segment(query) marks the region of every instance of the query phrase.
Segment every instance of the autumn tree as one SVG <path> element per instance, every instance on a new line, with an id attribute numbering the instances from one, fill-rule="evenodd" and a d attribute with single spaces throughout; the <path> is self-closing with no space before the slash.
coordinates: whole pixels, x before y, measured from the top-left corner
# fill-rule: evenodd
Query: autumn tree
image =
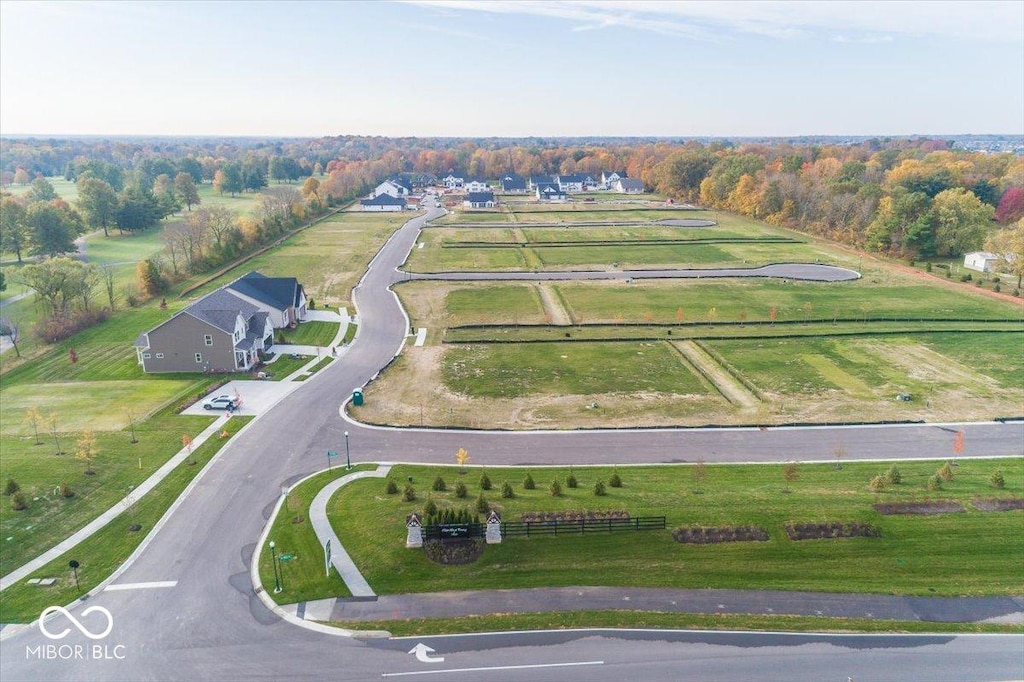
<path id="1" fill-rule="evenodd" d="M 84 215 L 87 225 L 95 229 L 102 228 L 105 236 L 109 236 L 108 226 L 115 222 L 119 205 L 118 196 L 112 187 L 103 180 L 88 175 L 81 178 L 77 183 L 78 196 L 77 205 Z"/>
<path id="2" fill-rule="evenodd" d="M 194 178 L 190 173 L 182 171 L 177 174 L 174 178 L 174 189 L 177 196 L 180 201 L 185 204 L 190 212 L 193 205 L 197 205 L 201 203 L 201 199 Z"/>
<path id="3" fill-rule="evenodd" d="M 67 206 L 59 201 L 36 202 L 29 205 L 25 220 L 31 234 L 31 252 L 35 255 L 55 256 L 76 251 L 74 240 L 79 232 L 80 219 Z"/>
<path id="4" fill-rule="evenodd" d="M 27 212 L 23 203 L 17 199 L 6 195 L 0 202 L 0 250 L 15 254 L 18 263 L 23 263 L 22 252 L 28 249 L 29 242 L 29 227 L 27 221 Z"/>
<path id="5" fill-rule="evenodd" d="M 1019 218 L 1014 226 L 1000 229 L 989 237 L 985 244 L 985 248 L 999 257 L 997 269 L 1001 272 L 1017 276 L 1017 283 L 1016 288 L 1020 291 L 1024 272 L 1024 218 Z"/>
<path id="6" fill-rule="evenodd" d="M 996 221 L 1003 224 L 1012 223 L 1024 217 L 1024 188 L 1020 187 L 1012 186 L 1005 191 L 1000 199 L 994 215 Z"/>
<path id="7" fill-rule="evenodd" d="M 75 458 L 85 464 L 86 469 L 84 473 L 87 475 L 94 475 L 95 473 L 93 466 L 98 450 L 95 437 L 93 431 L 87 430 L 82 433 L 76 444 Z"/>
<path id="8" fill-rule="evenodd" d="M 33 406 L 27 410 L 24 418 L 24 422 L 32 427 L 36 445 L 41 445 L 42 441 L 39 436 L 39 425 L 45 422 L 43 416 L 37 407 Z"/>
<path id="9" fill-rule="evenodd" d="M 46 420 L 47 424 L 49 427 L 51 435 L 54 440 L 56 448 L 56 455 L 62 455 L 63 453 L 58 431 L 58 422 L 59 418 L 56 412 L 49 414 Z"/>
<path id="10" fill-rule="evenodd" d="M 91 293 L 91 288 L 97 283 L 96 266 L 65 257 L 58 257 L 45 260 L 39 263 L 24 266 L 19 273 L 25 284 L 34 289 L 36 293 L 49 307 L 51 316 L 55 317 L 68 313 L 74 300 L 82 300 L 84 308 L 88 309 L 88 299 Z"/>
<path id="11" fill-rule="evenodd" d="M 135 274 L 136 284 L 140 290 L 149 296 L 153 296 L 163 292 L 166 288 L 167 284 L 160 270 L 158 263 L 151 259 L 147 259 L 138 263 L 136 267 Z"/>
<path id="12" fill-rule="evenodd" d="M 961 188 L 952 188 L 940 192 L 933 201 L 933 210 L 935 217 L 935 241 L 937 255 L 959 255 L 980 248 L 984 241 L 987 230 L 994 218 L 994 208 L 980 201 L 971 191 Z"/>

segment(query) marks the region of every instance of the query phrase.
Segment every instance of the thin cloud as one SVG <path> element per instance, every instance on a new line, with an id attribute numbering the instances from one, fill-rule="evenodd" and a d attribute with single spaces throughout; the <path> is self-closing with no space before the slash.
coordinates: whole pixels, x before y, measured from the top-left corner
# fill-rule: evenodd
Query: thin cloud
<path id="1" fill-rule="evenodd" d="M 502 0 L 400 0 L 410 4 L 447 10 L 529 15 L 561 19 L 575 24 L 572 31 L 620 27 L 703 40 L 721 39 L 722 29 L 742 34 L 752 34 L 779 39 L 814 38 L 833 40 L 837 32 L 851 32 L 857 37 L 850 42 L 884 42 L 896 36 L 932 37 L 956 40 L 976 40 L 1024 43 L 1024 3 L 995 1 L 951 2 L 924 1 L 892 2 L 875 0 L 851 2 L 820 2 L 816 1 L 762 2 L 725 1 L 720 2 L 591 0 L 555 1 L 533 0 L 514 1 Z"/>

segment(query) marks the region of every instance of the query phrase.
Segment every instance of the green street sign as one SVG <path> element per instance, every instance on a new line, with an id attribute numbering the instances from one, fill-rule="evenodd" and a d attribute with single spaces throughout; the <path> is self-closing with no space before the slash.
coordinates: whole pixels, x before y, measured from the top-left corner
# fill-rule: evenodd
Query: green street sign
<path id="1" fill-rule="evenodd" d="M 283 554 L 279 557 L 280 561 L 288 561 L 292 560 L 297 557 L 293 554 Z"/>
<path id="2" fill-rule="evenodd" d="M 338 452 L 336 451 L 327 451 L 327 457 L 330 458 L 336 457 L 338 456 Z"/>

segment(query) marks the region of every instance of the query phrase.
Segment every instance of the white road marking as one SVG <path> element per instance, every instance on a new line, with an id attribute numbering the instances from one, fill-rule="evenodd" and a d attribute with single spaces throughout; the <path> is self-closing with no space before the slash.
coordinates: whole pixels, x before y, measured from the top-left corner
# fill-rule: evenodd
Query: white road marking
<path id="1" fill-rule="evenodd" d="M 417 335 L 413 346 L 423 346 L 425 342 L 427 333 L 427 328 L 420 327 L 417 331 Z"/>
<path id="2" fill-rule="evenodd" d="M 111 591 L 126 590 L 141 589 L 168 588 L 176 586 L 177 581 L 158 581 L 154 582 L 125 583 L 117 584 L 112 584 L 107 586 L 104 591 Z"/>
<path id="3" fill-rule="evenodd" d="M 436 674 L 446 673 L 469 672 L 497 671 L 502 670 L 516 670 L 550 668 L 582 666 L 603 665 L 605 661 L 588 661 L 584 662 L 518 665 L 468 668 L 437 670 L 430 670 L 394 673 L 382 673 L 382 677 L 391 677 Z"/>

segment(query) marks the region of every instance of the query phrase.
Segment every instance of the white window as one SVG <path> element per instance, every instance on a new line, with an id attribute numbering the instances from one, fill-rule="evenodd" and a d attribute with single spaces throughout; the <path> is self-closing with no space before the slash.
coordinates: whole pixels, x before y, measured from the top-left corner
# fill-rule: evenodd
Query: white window
<path id="1" fill-rule="evenodd" d="M 164 358 L 164 354 L 162 353 L 156 353 L 155 357 L 158 359 L 162 359 Z"/>
<path id="2" fill-rule="evenodd" d="M 195 355 L 195 359 L 196 363 L 202 363 L 202 354 L 200 353 L 196 353 Z"/>
<path id="3" fill-rule="evenodd" d="M 204 335 L 204 342 L 206 346 L 212 346 L 213 344 L 213 339 L 212 335 L 206 334 L 208 335 Z"/>

